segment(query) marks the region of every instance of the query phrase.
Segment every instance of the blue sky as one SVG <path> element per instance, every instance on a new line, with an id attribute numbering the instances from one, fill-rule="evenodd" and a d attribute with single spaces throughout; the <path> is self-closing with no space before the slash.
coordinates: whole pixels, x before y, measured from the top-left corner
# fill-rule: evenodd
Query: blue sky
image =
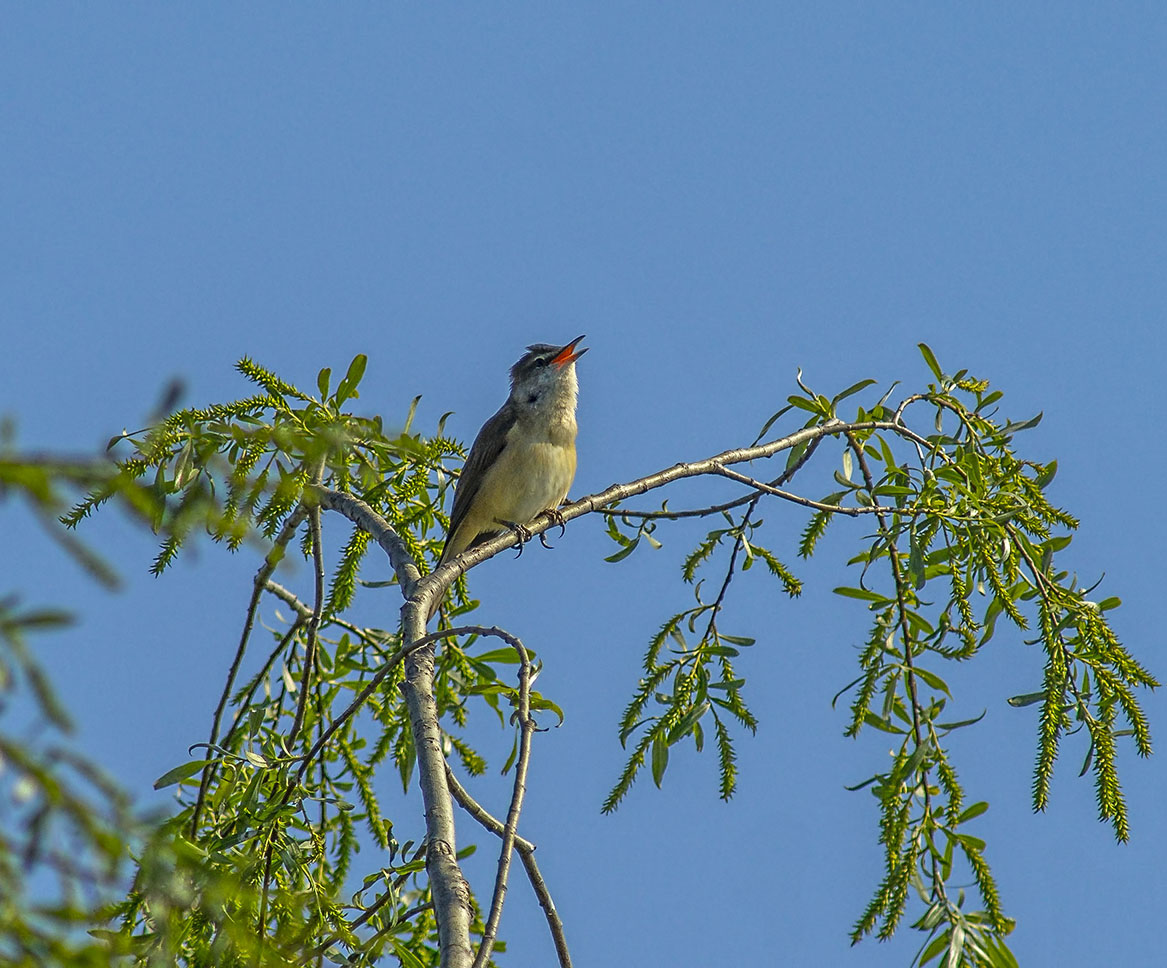
<path id="1" fill-rule="evenodd" d="M 5 3 L 0 38 L 0 407 L 29 447 L 84 451 L 142 420 L 171 376 L 185 380 L 189 405 L 244 395 L 231 364 L 244 353 L 310 387 L 319 368 L 370 355 L 360 410 L 399 421 L 420 392 L 420 428 L 452 409 L 448 430 L 469 440 L 505 395 L 505 371 L 527 343 L 589 335 L 581 370 L 579 494 L 748 441 L 794 389 L 795 370 L 830 394 L 866 376 L 915 389 L 928 379 L 914 344 L 926 340 L 949 370 L 965 367 L 1004 390 L 1007 414 L 1046 418 L 1021 444 L 1033 458 L 1060 460 L 1052 497 L 1083 520 L 1067 563 L 1125 601 L 1113 620 L 1123 641 L 1162 677 L 1159 558 L 1165 532 L 1152 485 L 1165 470 L 1153 417 L 1163 394 L 1167 15 L 1161 5 L 680 4 L 117 5 Z M 541 689 L 566 708 L 567 724 L 537 738 L 524 833 L 535 841 L 579 964 L 768 964 L 906 965 L 915 946 L 909 937 L 849 950 L 846 935 L 880 873 L 873 800 L 845 790 L 883 762 L 879 738 L 846 741 L 829 698 L 849 680 L 866 613 L 830 595 L 862 533 L 841 524 L 814 563 L 798 567 L 808 592 L 792 604 L 752 573 L 733 590 L 731 625 L 760 641 L 746 663 L 760 733 L 740 738 L 741 792 L 728 806 L 718 801 L 713 757 L 674 756 L 663 792 L 644 778 L 614 817 L 597 809 L 622 761 L 614 730 L 650 633 L 690 598 L 677 572 L 691 530 L 665 534 L 666 549 L 610 566 L 599 518 L 577 520 L 553 552 L 493 560 L 473 575 L 485 622 L 509 626 L 545 658 Z M 1075 777 L 1085 749 L 1067 741 L 1047 814 L 1028 808 L 1036 713 L 1003 702 L 1039 684 L 1040 658 L 1014 634 L 1000 634 L 974 666 L 953 677 L 959 711 L 987 718 L 958 740 L 956 761 L 970 798 L 992 802 L 975 832 L 986 839 L 1022 964 L 1149 964 L 1162 956 L 1159 923 L 1167 898 L 1163 762 L 1120 754 L 1134 837 L 1122 848 L 1096 820 L 1090 781 Z M 38 644 L 80 723 L 80 742 L 149 803 L 150 783 L 202 739 L 233 647 L 256 560 L 207 547 L 159 581 L 145 575 L 153 545 L 114 514 L 87 529 L 121 568 L 127 588 L 113 597 L 95 588 L 5 504 L 0 585 L 32 602 L 74 602 L 81 624 Z M 511 966 L 547 962 L 553 954 L 533 898 L 516 885 L 503 919 Z M 771 546 L 791 564 L 803 516 L 775 506 L 767 515 Z M 493 844 L 468 871 L 480 892 L 489 882 Z M 371 598 L 366 614 L 390 625 L 397 604 Z M 1145 700 L 1158 736 L 1167 710 L 1158 694 Z M 505 784 L 489 780 L 479 792 L 501 810 Z M 510 737 L 483 733 L 500 766 Z M 420 822 L 420 805 L 408 798 L 401 823 Z"/>

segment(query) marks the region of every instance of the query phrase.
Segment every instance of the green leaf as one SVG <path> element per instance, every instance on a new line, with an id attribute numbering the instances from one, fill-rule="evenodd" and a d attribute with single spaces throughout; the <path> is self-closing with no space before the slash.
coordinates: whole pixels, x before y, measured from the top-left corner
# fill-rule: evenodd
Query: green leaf
<path id="1" fill-rule="evenodd" d="M 328 399 L 328 392 L 331 374 L 331 367 L 325 367 L 319 371 L 317 379 L 317 387 L 322 401 Z"/>
<path id="2" fill-rule="evenodd" d="M 963 846 L 978 853 L 984 850 L 986 845 L 985 841 L 967 834 L 957 833 L 953 835 Z"/>
<path id="3" fill-rule="evenodd" d="M 655 785 L 660 788 L 668 764 L 669 754 L 669 749 L 666 737 L 663 733 L 658 733 L 653 742 L 651 764 L 652 775 Z"/>
<path id="4" fill-rule="evenodd" d="M 947 949 L 949 940 L 948 933 L 944 932 L 933 939 L 921 953 L 918 960 L 918 965 L 923 966 L 933 959 L 943 951 Z"/>
<path id="5" fill-rule="evenodd" d="M 513 737 L 512 748 L 500 771 L 500 775 L 507 775 L 517 759 L 518 747 L 518 737 L 517 734 Z"/>
<path id="6" fill-rule="evenodd" d="M 851 587 L 841 586 L 834 589 L 834 593 L 846 597 L 883 604 L 887 604 L 890 600 L 884 595 L 870 590 Z"/>
<path id="7" fill-rule="evenodd" d="M 194 477 L 193 467 L 194 445 L 193 439 L 188 439 L 180 452 L 174 468 L 173 483 L 175 488 L 181 489 Z"/>
<path id="8" fill-rule="evenodd" d="M 393 937 L 389 937 L 389 942 L 395 956 L 400 960 L 402 968 L 427 968 L 427 962 L 422 960 L 410 947 L 409 945 L 400 941 Z"/>
<path id="9" fill-rule="evenodd" d="M 981 801 L 971 805 L 961 813 L 957 821 L 962 824 L 986 812 L 989 808 L 989 803 Z"/>
<path id="10" fill-rule="evenodd" d="M 987 708 L 979 716 L 970 719 L 949 723 L 937 723 L 936 728 L 947 731 L 951 731 L 973 725 L 981 721 L 987 713 Z"/>
<path id="11" fill-rule="evenodd" d="M 926 581 L 924 557 L 914 527 L 910 535 L 909 570 L 912 575 L 914 586 L 917 590 L 922 588 Z"/>
<path id="12" fill-rule="evenodd" d="M 515 649 L 507 647 L 491 650 L 472 657 L 475 661 L 485 663 L 492 663 L 518 664 L 521 662 L 519 655 Z M 534 654 L 530 649 L 527 650 L 529 656 Z"/>
<path id="13" fill-rule="evenodd" d="M 1018 707 L 1022 707 L 1046 700 L 1046 692 L 1035 692 L 1014 696 L 1006 699 L 1011 706 Z"/>
<path id="14" fill-rule="evenodd" d="M 557 717 L 561 726 L 565 719 L 563 711 L 557 704 L 537 693 L 533 693 L 530 698 L 530 705 L 532 710 L 541 711 L 548 710 L 553 712 Z"/>
<path id="15" fill-rule="evenodd" d="M 615 553 L 603 559 L 607 562 L 618 562 L 629 556 L 636 548 L 639 542 L 639 538 L 637 538 Z"/>
<path id="16" fill-rule="evenodd" d="M 62 627 L 72 624 L 75 620 L 74 616 L 65 611 L 51 608 L 43 608 L 14 616 L 10 618 L 3 624 L 7 627 L 17 627 L 25 629 Z"/>
<path id="17" fill-rule="evenodd" d="M 904 735 L 907 731 L 894 726 L 887 720 L 881 718 L 871 711 L 867 711 L 864 715 L 864 722 L 868 725 L 881 731 L 897 735 Z"/>
<path id="18" fill-rule="evenodd" d="M 338 386 L 333 399 L 334 406 L 339 407 L 350 398 L 357 398 L 359 394 L 356 388 L 363 376 L 367 362 L 367 356 L 363 354 L 357 354 L 350 364 L 345 376 Z"/>
<path id="19" fill-rule="evenodd" d="M 934 673 L 921 667 L 915 667 L 914 670 L 915 675 L 924 681 L 932 688 L 943 692 L 951 698 L 952 697 L 948 687 L 944 680 Z"/>
<path id="20" fill-rule="evenodd" d="M 873 379 L 864 379 L 854 384 L 842 391 L 831 400 L 832 408 L 844 399 L 857 393 L 869 386 L 878 382 Z"/>
<path id="21" fill-rule="evenodd" d="M 920 342 L 918 347 L 926 363 L 938 382 L 944 382 L 944 376 L 933 352 L 926 343 Z"/>
<path id="22" fill-rule="evenodd" d="M 771 416 L 765 423 L 759 432 L 754 442 L 755 445 L 760 442 L 776 421 L 783 415 L 791 409 L 789 406 L 783 408 Z"/>
<path id="23" fill-rule="evenodd" d="M 203 768 L 213 761 L 205 759 L 187 762 L 166 772 L 154 782 L 153 789 L 159 790 L 193 776 L 201 772 Z"/>
<path id="24" fill-rule="evenodd" d="M 1040 412 L 1033 417 L 1027 420 L 1017 423 L 1009 422 L 1002 428 L 1004 433 L 1011 434 L 1031 429 L 1039 425 L 1044 416 L 1043 412 Z"/>
<path id="25" fill-rule="evenodd" d="M 412 399 L 402 430 L 402 434 L 406 436 L 409 432 L 421 397 L 419 394 Z"/>
<path id="26" fill-rule="evenodd" d="M 1041 472 L 1035 480 L 1036 485 L 1043 490 L 1050 484 L 1056 475 L 1058 470 L 1058 464 L 1056 460 L 1051 460 L 1049 463 L 1045 464 Z"/>
<path id="27" fill-rule="evenodd" d="M 267 769 L 270 765 L 266 758 L 250 749 L 249 749 L 244 751 L 244 755 L 247 760 L 255 766 L 262 769 Z"/>
<path id="28" fill-rule="evenodd" d="M 691 708 L 685 715 L 670 731 L 668 735 L 668 743 L 674 743 L 688 734 L 709 709 L 711 703 L 707 701 Z"/>

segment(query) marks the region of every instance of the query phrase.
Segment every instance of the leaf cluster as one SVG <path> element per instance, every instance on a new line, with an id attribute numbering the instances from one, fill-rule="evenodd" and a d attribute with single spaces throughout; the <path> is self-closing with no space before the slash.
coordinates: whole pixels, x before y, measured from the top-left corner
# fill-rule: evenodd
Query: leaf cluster
<path id="1" fill-rule="evenodd" d="M 993 636 L 1002 616 L 1018 630 L 1038 629 L 1028 645 L 1042 645 L 1047 659 L 1041 690 L 1009 700 L 1014 705 L 1041 704 L 1033 806 L 1044 809 L 1061 738 L 1082 729 L 1089 739 L 1083 772 L 1093 769 L 1100 815 L 1123 841 L 1130 834 L 1115 763 L 1116 740 L 1130 735 L 1140 756 L 1151 753 L 1149 727 L 1133 690 L 1159 684 L 1120 644 L 1105 616 L 1119 599 L 1092 600 L 1090 589 L 1056 563 L 1079 523 L 1046 496 L 1058 466 L 1024 459 L 1015 450 L 1014 439 L 1041 419 L 1011 422 L 996 415 L 1001 393 L 963 371 L 946 376 L 926 344 L 920 350 L 934 379 L 925 390 L 888 404 L 894 386 L 875 402 L 843 415 L 840 404 L 873 384 L 863 380 L 831 398 L 814 392 L 798 377 L 801 390 L 761 428 L 756 444 L 782 419 L 798 412 L 819 435 L 788 446 L 784 471 L 771 481 L 755 481 L 743 497 L 701 510 L 608 511 L 608 534 L 621 548 L 609 561 L 631 555 L 640 537 L 672 519 L 718 514 L 729 526 L 709 530 L 682 562 L 682 577 L 689 582 L 721 557 L 724 578 L 714 601 L 704 601 L 697 583 L 697 606 L 669 617 L 649 642 L 642 676 L 620 722 L 620 740 L 639 736 L 604 809 L 614 809 L 647 761 L 659 786 L 673 745 L 690 735 L 701 750 L 704 720 L 711 719 L 717 735 L 722 797 L 732 796 L 735 767 L 724 714 L 754 730 L 743 696 L 745 681 L 728 662 L 749 639 L 720 636 L 716 621 L 739 558 L 760 558 L 791 596 L 802 587 L 777 557 L 759 544 L 754 513 L 767 501 L 812 505 L 797 551 L 810 558 L 829 526 L 839 517 L 857 518 L 870 526 L 863 548 L 849 563 L 859 569 L 857 583 L 837 588 L 838 595 L 864 603 L 872 618 L 855 679 L 839 693 L 852 693 L 846 736 L 874 728 L 897 741 L 890 764 L 853 788 L 870 790 L 879 805 L 879 839 L 884 851 L 885 873 L 852 933 L 854 942 L 871 932 L 888 939 L 900 924 L 914 890 L 923 910 L 913 927 L 926 935 L 918 963 L 1009 965 L 1013 960 L 1003 939 L 1012 930 L 984 855 L 985 843 L 963 828 L 989 808 L 982 800 L 969 806 L 947 747 L 952 732 L 974 726 L 985 714 L 952 717 L 945 712 L 955 700 L 941 672 L 945 663 L 970 661 Z M 841 444 L 833 491 L 810 499 L 781 489 L 808 464 L 821 443 L 833 438 Z M 967 911 L 963 892 L 949 888 L 958 877 L 971 876 L 984 907 Z"/>

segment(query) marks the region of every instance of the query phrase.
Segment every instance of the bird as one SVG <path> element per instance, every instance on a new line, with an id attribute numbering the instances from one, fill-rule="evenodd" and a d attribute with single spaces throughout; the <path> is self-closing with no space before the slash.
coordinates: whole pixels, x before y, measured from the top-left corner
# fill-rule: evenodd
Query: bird
<path id="1" fill-rule="evenodd" d="M 529 524 L 543 511 L 556 515 L 574 479 L 576 468 L 577 407 L 578 385 L 574 363 L 588 350 L 577 346 L 585 337 L 581 336 L 564 345 L 533 343 L 510 370 L 510 391 L 507 401 L 481 428 L 474 441 L 456 487 L 447 536 L 438 566 L 489 538 L 508 529 L 516 533 L 521 553 L 522 542 L 530 538 Z"/>

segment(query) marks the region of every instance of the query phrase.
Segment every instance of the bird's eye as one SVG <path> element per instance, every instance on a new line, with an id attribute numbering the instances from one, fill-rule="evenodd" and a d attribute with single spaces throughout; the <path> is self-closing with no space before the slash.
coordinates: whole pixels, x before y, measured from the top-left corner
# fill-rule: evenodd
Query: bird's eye
<path id="1" fill-rule="evenodd" d="M 539 397 L 538 394 L 532 394 L 528 395 L 527 402 L 532 404 L 538 401 Z"/>
<path id="2" fill-rule="evenodd" d="M 548 359 L 544 357 L 537 357 L 534 361 L 534 366 L 538 368 L 547 366 Z"/>

